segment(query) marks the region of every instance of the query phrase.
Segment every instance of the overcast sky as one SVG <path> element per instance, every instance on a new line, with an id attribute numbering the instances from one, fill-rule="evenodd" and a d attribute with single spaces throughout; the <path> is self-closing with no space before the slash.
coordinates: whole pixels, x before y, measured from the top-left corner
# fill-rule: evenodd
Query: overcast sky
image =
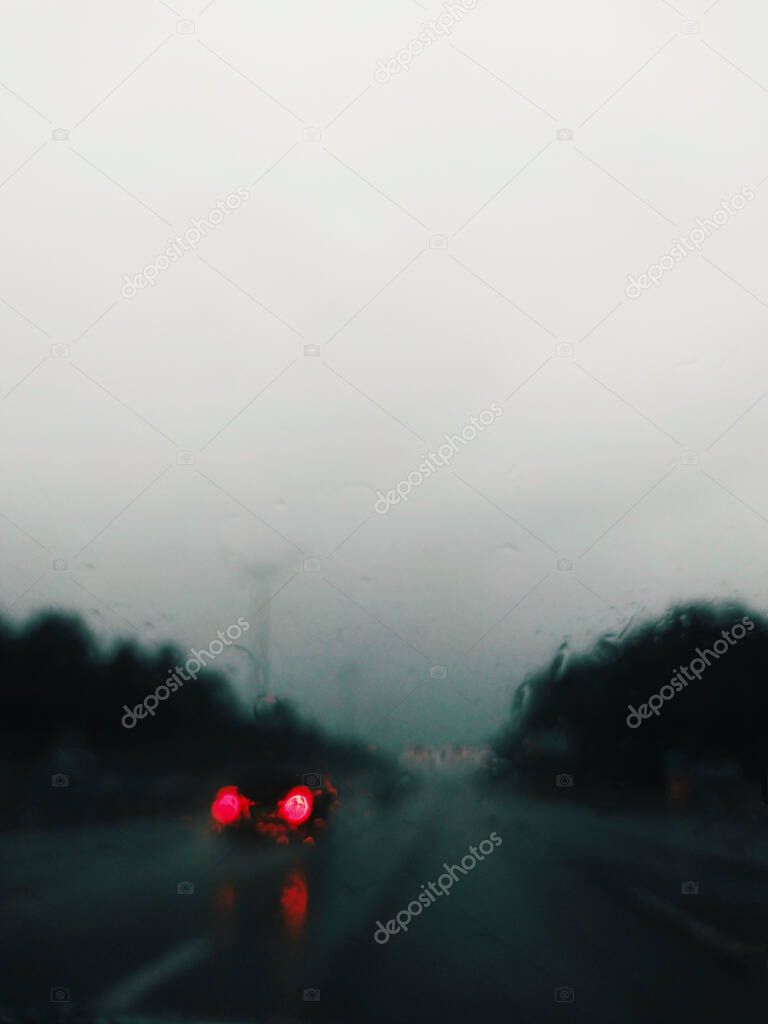
<path id="1" fill-rule="evenodd" d="M 486 737 L 506 715 L 511 688 L 566 641 L 575 645 L 686 598 L 734 596 L 765 604 L 768 283 L 764 253 L 768 206 L 768 9 L 761 0 L 584 0 L 477 0 L 471 10 L 424 0 L 17 0 L 0 0 L 0 434 L 0 600 L 15 619 L 52 605 L 79 611 L 100 634 L 200 647 L 242 614 L 264 631 L 267 600 L 274 692 L 295 697 L 306 711 L 394 742 Z M 496 402 L 491 421 L 428 474 L 418 466 Z M 411 474 L 409 500 L 385 500 Z M 198 240 L 192 225 L 217 210 Z"/>

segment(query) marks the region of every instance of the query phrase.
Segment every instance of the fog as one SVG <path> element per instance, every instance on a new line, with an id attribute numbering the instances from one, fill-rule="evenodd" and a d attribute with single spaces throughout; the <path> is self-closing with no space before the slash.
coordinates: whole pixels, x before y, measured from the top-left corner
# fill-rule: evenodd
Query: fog
<path id="1" fill-rule="evenodd" d="M 157 0 L 2 0 L 0 71 L 0 333 L 0 603 L 13 619 L 50 607 L 80 612 L 98 635 L 200 648 L 242 615 L 253 625 L 249 641 L 256 660 L 269 656 L 268 687 L 332 727 L 380 737 L 384 743 L 480 741 L 506 718 L 513 688 L 565 643 L 577 646 L 685 600 L 739 598 L 762 607 L 768 494 L 764 470 L 768 299 L 763 243 L 768 218 L 765 71 L 768 10 L 756 0 L 724 3 L 478 0 L 417 55 L 409 45 L 446 8 L 428 0 L 337 0 L 333 3 Z M 240 188 L 248 193 L 187 250 L 158 270 L 157 257 Z M 473 421 L 480 419 L 442 465 L 418 468 Z M 718 225 L 710 220 L 736 195 L 753 196 Z M 626 291 L 654 266 L 656 283 Z M 154 264 L 151 284 L 129 284 Z M 401 52 L 411 59 L 407 70 L 388 63 Z M 659 262 L 678 246 L 672 267 Z"/>

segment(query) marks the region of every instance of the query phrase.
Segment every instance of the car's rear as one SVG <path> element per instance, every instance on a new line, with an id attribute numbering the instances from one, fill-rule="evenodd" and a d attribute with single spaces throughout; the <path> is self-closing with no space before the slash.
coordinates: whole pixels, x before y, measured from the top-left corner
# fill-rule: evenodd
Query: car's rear
<path id="1" fill-rule="evenodd" d="M 290 784 L 294 781 L 290 777 L 246 780 L 240 785 L 227 785 L 220 788 L 215 795 L 210 808 L 212 825 L 217 831 L 229 835 L 247 835 L 282 844 L 295 843 L 314 844 L 326 829 L 329 818 L 339 806 L 338 793 L 328 776 L 313 775 L 300 784 Z"/>

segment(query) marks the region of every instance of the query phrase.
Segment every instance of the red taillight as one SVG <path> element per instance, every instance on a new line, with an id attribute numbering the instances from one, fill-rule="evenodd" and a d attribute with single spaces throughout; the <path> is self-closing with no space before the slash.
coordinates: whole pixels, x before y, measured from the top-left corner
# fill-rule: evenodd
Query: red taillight
<path id="1" fill-rule="evenodd" d="M 292 789 L 278 804 L 278 815 L 291 826 L 298 826 L 307 820 L 311 814 L 313 803 L 313 797 L 311 792 L 306 786 L 300 786 Z"/>
<path id="2" fill-rule="evenodd" d="M 211 814 L 215 821 L 222 825 L 230 825 L 237 821 L 249 809 L 250 801 L 240 795 L 236 786 L 228 786 L 219 789 L 211 806 Z"/>

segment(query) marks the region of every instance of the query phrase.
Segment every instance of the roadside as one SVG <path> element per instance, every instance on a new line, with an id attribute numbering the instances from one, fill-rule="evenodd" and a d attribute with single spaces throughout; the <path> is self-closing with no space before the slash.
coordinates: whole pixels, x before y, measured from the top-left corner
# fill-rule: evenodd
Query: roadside
<path id="1" fill-rule="evenodd" d="M 768 807 L 764 819 L 708 818 L 702 815 L 608 813 L 577 803 L 551 803 L 524 798 L 525 820 L 532 829 L 562 850 L 564 858 L 580 866 L 614 895 L 640 911 L 686 934 L 725 958 L 753 970 L 765 971 L 768 964 L 768 931 L 765 924 L 768 913 Z"/>

